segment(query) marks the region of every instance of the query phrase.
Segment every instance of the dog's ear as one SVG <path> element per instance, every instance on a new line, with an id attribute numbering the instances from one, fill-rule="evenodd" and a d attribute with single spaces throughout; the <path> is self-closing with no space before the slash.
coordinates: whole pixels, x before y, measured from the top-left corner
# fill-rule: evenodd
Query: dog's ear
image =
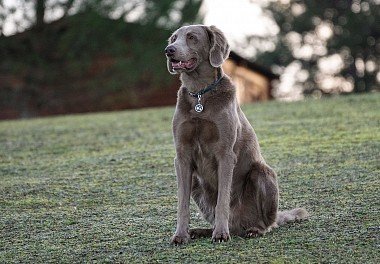
<path id="1" fill-rule="evenodd" d="M 218 29 L 218 28 L 214 26 L 209 26 L 211 27 L 206 27 L 206 30 L 210 40 L 210 45 L 209 58 L 210 64 L 214 67 L 220 67 L 224 61 L 228 58 L 230 50 L 230 48 L 226 38 L 222 31 Z"/>

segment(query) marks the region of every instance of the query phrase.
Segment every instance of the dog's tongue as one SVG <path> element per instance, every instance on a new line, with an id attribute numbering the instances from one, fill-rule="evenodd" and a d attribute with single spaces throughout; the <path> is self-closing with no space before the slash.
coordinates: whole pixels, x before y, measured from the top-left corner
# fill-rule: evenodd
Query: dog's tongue
<path id="1" fill-rule="evenodd" d="M 193 60 L 188 60 L 190 61 L 184 61 L 172 62 L 172 67 L 175 68 L 191 68 L 192 64 L 193 64 Z"/>

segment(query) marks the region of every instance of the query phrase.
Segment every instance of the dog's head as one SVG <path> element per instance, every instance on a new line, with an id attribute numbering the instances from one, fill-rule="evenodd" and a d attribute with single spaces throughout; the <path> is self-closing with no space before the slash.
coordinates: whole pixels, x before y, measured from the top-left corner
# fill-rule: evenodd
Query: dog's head
<path id="1" fill-rule="evenodd" d="M 180 28 L 173 33 L 169 39 L 169 45 L 165 48 L 165 52 L 167 59 L 167 64 L 168 70 L 171 74 L 175 74 L 183 72 L 190 72 L 197 68 L 202 63 L 206 61 L 213 67 L 220 67 L 229 54 L 229 45 L 223 33 L 219 29 L 214 26 L 192 25 L 190 26 L 185 26 Z"/>

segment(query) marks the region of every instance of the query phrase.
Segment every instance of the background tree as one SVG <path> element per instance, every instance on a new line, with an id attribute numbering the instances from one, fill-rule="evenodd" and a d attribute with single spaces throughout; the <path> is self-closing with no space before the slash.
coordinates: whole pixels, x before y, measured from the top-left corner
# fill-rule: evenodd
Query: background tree
<path id="1" fill-rule="evenodd" d="M 366 92 L 379 89 L 380 71 L 379 67 L 380 49 L 380 28 L 379 23 L 380 13 L 379 2 L 375 0 L 344 0 L 324 1 L 302 0 L 283 0 L 279 1 L 269 1 L 265 7 L 267 14 L 275 20 L 280 30 L 274 51 L 262 52 L 256 59 L 259 63 L 272 67 L 279 73 L 283 73 L 288 66 L 294 66 L 296 74 L 297 85 L 306 93 L 335 92 Z"/>
<path id="2" fill-rule="evenodd" d="M 14 98 L 0 101 L 0 110 L 20 105 L 19 109 L 32 109 L 37 113 L 42 112 L 59 113 L 119 109 L 141 106 L 140 98 L 144 95 L 148 96 L 155 91 L 165 89 L 173 82 L 173 78 L 167 73 L 163 51 L 172 30 L 186 23 L 196 23 L 201 21 L 198 12 L 201 4 L 201 0 L 129 0 L 14 0 L 11 6 L 5 6 L 2 2 L 0 13 L 6 19 L 1 22 L 0 47 L 0 87 L 0 98 Z M 8 20 L 16 22 L 20 19 L 20 24 L 14 23 L 13 35 L 3 27 Z M 28 110 L 22 116 L 34 115 Z M 22 20 L 19 16 L 28 18 Z"/>

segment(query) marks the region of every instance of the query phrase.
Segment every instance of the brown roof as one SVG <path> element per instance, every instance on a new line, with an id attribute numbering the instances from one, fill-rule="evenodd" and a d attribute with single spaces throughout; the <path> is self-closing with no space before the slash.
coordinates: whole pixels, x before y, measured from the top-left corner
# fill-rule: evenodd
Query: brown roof
<path id="1" fill-rule="evenodd" d="M 276 79 L 280 78 L 279 77 L 278 75 L 273 73 L 270 69 L 267 68 L 250 61 L 242 57 L 233 51 L 231 51 L 229 57 L 232 61 L 234 61 L 237 65 L 246 67 L 263 75 L 267 77 L 271 80 Z"/>

